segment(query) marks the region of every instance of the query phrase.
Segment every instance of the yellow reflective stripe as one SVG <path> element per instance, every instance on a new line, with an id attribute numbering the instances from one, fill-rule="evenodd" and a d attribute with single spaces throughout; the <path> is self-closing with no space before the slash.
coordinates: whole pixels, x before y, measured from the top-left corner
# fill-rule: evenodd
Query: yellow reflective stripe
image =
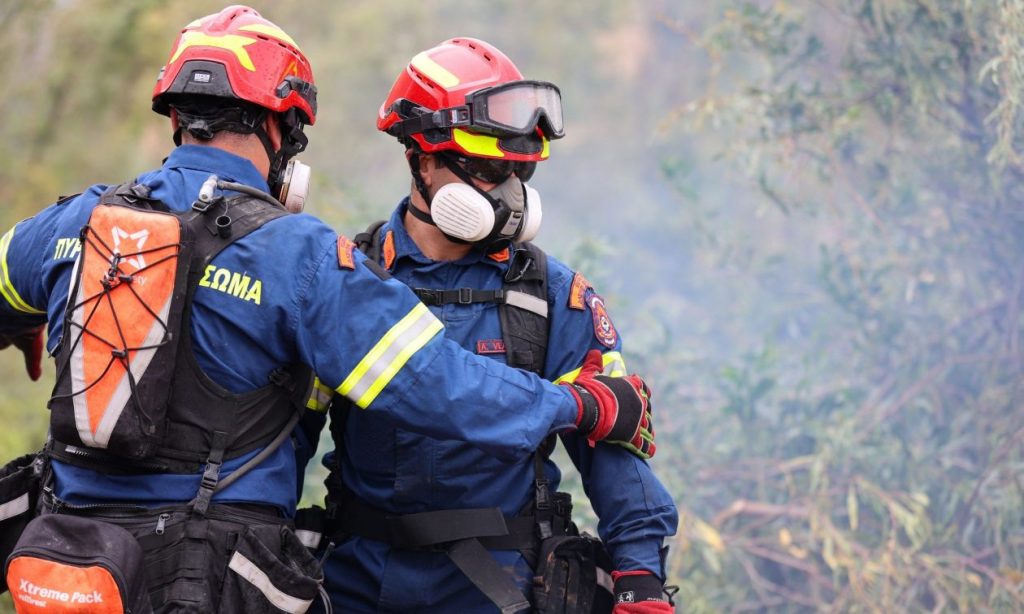
<path id="1" fill-rule="evenodd" d="M 442 87 L 447 89 L 458 85 L 460 81 L 458 77 L 429 57 L 426 52 L 421 52 L 412 59 L 411 64 L 415 69 L 419 71 Z"/>
<path id="2" fill-rule="evenodd" d="M 314 377 L 314 385 L 306 404 L 306 408 L 313 411 L 322 412 L 326 411 L 330 403 L 334 390 L 323 384 L 318 377 Z"/>
<path id="3" fill-rule="evenodd" d="M 298 49 L 298 46 L 290 36 L 280 29 L 267 24 L 249 24 L 239 28 L 238 30 L 254 32 L 267 35 L 276 38 L 289 44 Z"/>
<path id="4" fill-rule="evenodd" d="M 603 374 L 614 377 L 620 377 L 626 375 L 626 366 L 623 358 L 620 352 L 608 352 L 602 355 Z M 565 374 L 554 380 L 555 384 L 566 382 L 570 383 L 575 381 L 581 371 L 582 367 Z"/>
<path id="5" fill-rule="evenodd" d="M 454 141 L 467 152 L 476 155 L 496 157 L 505 157 L 505 153 L 498 147 L 498 138 L 491 136 L 475 134 L 456 128 L 452 130 Z"/>
<path id="6" fill-rule="evenodd" d="M 541 159 L 548 159 L 550 152 L 549 140 L 545 137 L 542 137 L 543 148 L 541 154 Z"/>
<path id="7" fill-rule="evenodd" d="M 339 393 L 349 398 L 358 406 L 364 409 L 370 405 L 377 396 L 411 357 L 439 332 L 443 329 L 443 325 L 422 303 L 417 305 L 400 321 L 389 330 L 362 359 L 337 389 Z"/>
<path id="8" fill-rule="evenodd" d="M 7 262 L 7 254 L 9 245 L 13 237 L 15 230 L 13 226 L 0 240 L 0 293 L 14 309 L 21 312 L 35 315 L 45 313 L 45 311 L 36 309 L 30 305 L 19 295 L 10 279 Z"/>

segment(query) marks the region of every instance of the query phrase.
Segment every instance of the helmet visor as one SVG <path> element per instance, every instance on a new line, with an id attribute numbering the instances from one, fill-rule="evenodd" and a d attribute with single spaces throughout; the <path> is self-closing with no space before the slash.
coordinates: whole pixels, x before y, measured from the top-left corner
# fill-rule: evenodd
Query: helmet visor
<path id="1" fill-rule="evenodd" d="M 560 90 L 551 83 L 536 81 L 516 81 L 470 93 L 466 98 L 467 104 L 472 107 L 472 122 L 474 126 L 515 134 L 530 134 L 539 126 L 544 135 L 551 139 L 564 137 L 564 130 Z"/>

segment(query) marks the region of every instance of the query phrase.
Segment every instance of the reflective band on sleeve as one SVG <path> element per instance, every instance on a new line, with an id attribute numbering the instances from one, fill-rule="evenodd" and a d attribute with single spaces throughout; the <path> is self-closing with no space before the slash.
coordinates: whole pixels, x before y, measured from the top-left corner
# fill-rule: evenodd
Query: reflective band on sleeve
<path id="1" fill-rule="evenodd" d="M 322 412 L 326 411 L 330 403 L 334 391 L 322 383 L 318 377 L 314 377 L 314 384 L 306 404 L 306 408 L 317 412 Z"/>
<path id="2" fill-rule="evenodd" d="M 300 614 L 307 611 L 313 600 L 304 600 L 285 593 L 276 587 L 264 571 L 260 569 L 240 552 L 236 551 L 229 562 L 229 568 L 254 586 L 276 607 L 286 612 Z"/>
<path id="3" fill-rule="evenodd" d="M 514 291 L 508 291 L 506 294 L 506 303 L 514 306 L 534 313 L 544 317 L 548 317 L 548 304 L 546 300 L 522 292 Z"/>
<path id="4" fill-rule="evenodd" d="M 296 529 L 294 532 L 302 544 L 308 548 L 313 549 L 317 548 L 322 538 L 322 533 L 314 531 L 302 529 Z"/>
<path id="5" fill-rule="evenodd" d="M 25 493 L 20 496 L 12 500 L 0 505 L 0 522 L 28 511 L 29 507 L 29 494 Z"/>
<path id="6" fill-rule="evenodd" d="M 339 393 L 349 398 L 359 407 L 363 409 L 369 406 L 378 395 L 410 358 L 414 354 L 443 329 L 443 325 L 422 303 L 415 306 L 403 319 L 390 329 L 362 359 L 337 389 Z"/>
<path id="7" fill-rule="evenodd" d="M 620 352 L 607 352 L 602 355 L 603 367 L 602 374 L 614 377 L 620 377 L 626 375 L 626 366 L 623 358 Z M 579 375 L 581 368 L 578 368 L 559 377 L 553 383 L 573 382 Z"/>
<path id="8" fill-rule="evenodd" d="M 45 313 L 45 311 L 39 310 L 28 304 L 18 293 L 15 289 L 10 279 L 7 261 L 7 254 L 9 245 L 13 237 L 15 230 L 13 226 L 0 240 L 0 293 L 15 310 L 25 313 L 36 315 Z"/>
<path id="9" fill-rule="evenodd" d="M 614 582 L 610 574 L 603 569 L 597 567 L 596 572 L 596 580 L 598 585 L 610 593 L 614 595 Z"/>

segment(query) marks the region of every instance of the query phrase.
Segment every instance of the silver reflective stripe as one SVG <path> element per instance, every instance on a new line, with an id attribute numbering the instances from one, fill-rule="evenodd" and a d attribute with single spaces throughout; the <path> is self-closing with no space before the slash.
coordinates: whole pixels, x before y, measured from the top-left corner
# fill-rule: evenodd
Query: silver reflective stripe
<path id="1" fill-rule="evenodd" d="M 596 568 L 596 580 L 598 585 L 614 595 L 614 582 L 610 574 L 600 568 Z"/>
<path id="2" fill-rule="evenodd" d="M 313 549 L 317 548 L 322 537 L 322 533 L 314 531 L 301 529 L 296 529 L 294 532 L 302 544 L 308 548 Z"/>
<path id="3" fill-rule="evenodd" d="M 0 521 L 8 519 L 28 511 L 29 507 L 29 494 L 26 493 L 13 500 L 0 504 Z"/>
<path id="4" fill-rule="evenodd" d="M 276 607 L 286 612 L 297 614 L 302 614 L 311 606 L 312 600 L 303 600 L 285 593 L 273 585 L 269 577 L 251 561 L 239 552 L 235 551 L 229 563 L 229 568 L 254 586 Z"/>
<path id="5" fill-rule="evenodd" d="M 547 301 L 535 296 L 516 291 L 508 291 L 506 294 L 506 303 L 514 306 L 537 314 L 543 317 L 547 317 L 549 307 Z"/>
<path id="6" fill-rule="evenodd" d="M 420 302 L 402 320 L 388 331 L 363 358 L 338 388 L 338 392 L 352 400 L 358 406 L 365 409 L 376 397 L 414 353 L 418 351 L 439 332 L 443 329 L 443 324 Z"/>

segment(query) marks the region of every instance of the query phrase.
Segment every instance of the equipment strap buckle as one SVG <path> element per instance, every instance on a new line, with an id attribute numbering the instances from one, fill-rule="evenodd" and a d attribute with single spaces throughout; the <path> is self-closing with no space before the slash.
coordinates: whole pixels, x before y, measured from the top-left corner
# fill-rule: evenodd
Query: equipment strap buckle
<path id="1" fill-rule="evenodd" d="M 213 490 L 215 489 L 219 480 L 219 474 L 222 463 L 218 462 L 209 461 L 206 465 L 201 481 L 201 488 Z"/>
<path id="2" fill-rule="evenodd" d="M 469 288 L 459 288 L 458 291 L 458 304 L 471 304 L 473 301 L 473 289 Z"/>

